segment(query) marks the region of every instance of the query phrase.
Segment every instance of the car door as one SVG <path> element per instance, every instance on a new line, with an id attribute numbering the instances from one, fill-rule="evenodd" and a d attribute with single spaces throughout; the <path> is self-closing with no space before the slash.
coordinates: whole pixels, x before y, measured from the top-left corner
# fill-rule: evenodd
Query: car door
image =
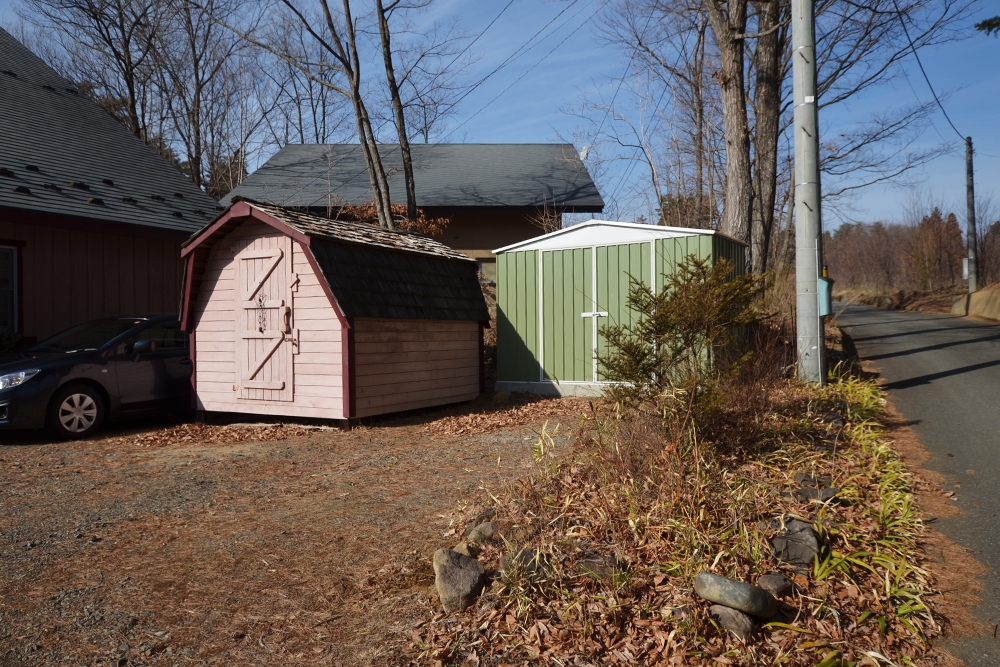
<path id="1" fill-rule="evenodd" d="M 139 330 L 126 341 L 118 346 L 115 362 L 120 399 L 123 409 L 140 409 L 168 402 L 185 403 L 189 395 L 192 366 L 188 348 L 188 337 L 180 328 L 180 323 L 175 321 L 155 323 Z M 150 352 L 136 353 L 134 349 L 136 341 L 151 340 L 156 348 Z"/>

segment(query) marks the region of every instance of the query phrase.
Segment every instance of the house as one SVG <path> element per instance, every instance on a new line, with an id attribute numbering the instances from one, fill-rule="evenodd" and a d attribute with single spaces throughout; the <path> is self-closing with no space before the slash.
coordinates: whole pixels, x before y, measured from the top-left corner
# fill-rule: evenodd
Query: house
<path id="1" fill-rule="evenodd" d="M 632 278 L 658 291 L 663 288 L 665 277 L 690 255 L 715 261 L 723 258 L 732 263 L 738 275 L 746 273 L 745 244 L 713 231 L 594 220 L 497 250 L 497 391 L 529 392 L 545 395 L 598 395 L 604 390 L 597 358 L 607 348 L 599 329 L 608 323 L 625 324 L 635 316 L 626 304 Z"/>
<path id="2" fill-rule="evenodd" d="M 0 278 L 0 335 L 20 334 L 29 342 L 44 338 L 80 322 L 99 317 L 126 314 L 176 312 L 180 294 L 181 274 L 180 243 L 217 215 L 216 202 L 108 114 L 0 28 Z"/>
<path id="3" fill-rule="evenodd" d="M 603 210 L 603 200 L 576 149 L 571 144 L 411 144 L 417 204 L 431 218 L 450 218 L 449 226 L 437 240 L 477 260 L 485 276 L 494 278 L 495 259 L 491 250 L 543 234 L 535 219 L 547 214 L 559 225 L 563 213 L 596 213 Z M 366 165 L 359 144 L 332 145 L 287 145 L 246 179 L 230 195 L 299 209 L 334 218 L 339 204 L 365 204 L 373 198 Z M 379 146 L 380 154 L 390 182 L 391 201 L 395 204 L 407 203 L 399 146 L 395 144 Z"/>
<path id="4" fill-rule="evenodd" d="M 336 221 L 304 212 L 238 199 L 216 220 L 183 245 L 186 266 L 181 326 L 191 334 L 196 407 L 200 410 L 337 419 L 341 420 L 470 400 L 484 391 L 482 329 L 489 319 L 473 260 L 433 240 L 364 223 Z"/>

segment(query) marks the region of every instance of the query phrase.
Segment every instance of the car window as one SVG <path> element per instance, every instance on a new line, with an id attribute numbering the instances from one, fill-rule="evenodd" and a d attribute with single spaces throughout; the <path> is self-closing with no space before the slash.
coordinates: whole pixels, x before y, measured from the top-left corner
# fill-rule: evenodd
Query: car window
<path id="1" fill-rule="evenodd" d="M 151 340 L 155 343 L 157 351 L 175 349 L 183 349 L 187 347 L 188 343 L 188 338 L 186 333 L 181 330 L 179 322 L 168 322 L 154 325 L 142 330 L 136 334 L 136 340 Z"/>
<path id="2" fill-rule="evenodd" d="M 60 351 L 64 352 L 79 350 L 96 349 L 144 321 L 140 319 L 126 318 L 106 318 L 88 322 L 71 328 L 43 341 L 31 349 L 35 351 Z"/>

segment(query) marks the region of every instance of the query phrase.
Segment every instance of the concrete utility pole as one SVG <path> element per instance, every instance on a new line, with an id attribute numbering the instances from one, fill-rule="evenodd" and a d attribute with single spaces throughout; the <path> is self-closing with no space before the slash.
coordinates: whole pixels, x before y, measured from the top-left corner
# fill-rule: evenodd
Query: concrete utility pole
<path id="1" fill-rule="evenodd" d="M 793 56 L 794 144 L 794 206 L 796 241 L 796 310 L 798 377 L 805 381 L 823 384 L 825 379 L 823 358 L 825 345 L 823 323 L 819 315 L 818 282 L 819 268 L 822 264 L 819 154 L 816 87 L 814 0 L 791 0 L 791 11 Z"/>
<path id="2" fill-rule="evenodd" d="M 967 232 L 968 254 L 968 293 L 973 293 L 978 289 L 977 250 L 977 239 L 975 215 L 974 182 L 973 153 L 972 138 L 967 136 L 965 140 L 966 146 L 967 208 Z"/>

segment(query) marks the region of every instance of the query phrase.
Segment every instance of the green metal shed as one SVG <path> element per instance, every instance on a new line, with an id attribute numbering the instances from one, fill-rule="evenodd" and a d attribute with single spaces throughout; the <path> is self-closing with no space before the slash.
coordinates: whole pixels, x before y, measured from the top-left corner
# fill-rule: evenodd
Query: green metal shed
<path id="1" fill-rule="evenodd" d="M 738 273 L 745 273 L 745 244 L 710 230 L 665 227 L 642 224 L 593 220 L 493 251 L 497 257 L 497 391 L 531 392 L 543 395 L 595 396 L 603 390 L 597 359 L 606 344 L 598 329 L 608 323 L 626 323 L 636 315 L 626 306 L 631 277 L 660 291 L 667 276 L 689 255 L 716 260 L 724 258 L 734 264 Z"/>

